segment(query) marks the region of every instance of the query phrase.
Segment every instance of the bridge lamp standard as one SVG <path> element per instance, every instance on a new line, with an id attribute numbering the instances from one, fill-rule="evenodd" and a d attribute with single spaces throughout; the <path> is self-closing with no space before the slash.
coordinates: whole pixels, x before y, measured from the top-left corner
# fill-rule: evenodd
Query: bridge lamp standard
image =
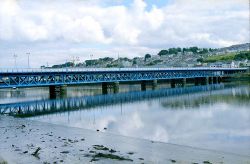
<path id="1" fill-rule="evenodd" d="M 90 55 L 91 61 L 91 68 L 93 64 L 92 57 L 93 59 L 93 54 Z"/>
<path id="2" fill-rule="evenodd" d="M 19 57 L 15 54 L 13 55 L 14 59 L 14 65 L 16 69 L 17 67 L 16 62 L 16 58 Z"/>
<path id="3" fill-rule="evenodd" d="M 29 52 L 27 53 L 26 54 L 28 58 L 28 68 L 30 68 L 30 53 Z"/>

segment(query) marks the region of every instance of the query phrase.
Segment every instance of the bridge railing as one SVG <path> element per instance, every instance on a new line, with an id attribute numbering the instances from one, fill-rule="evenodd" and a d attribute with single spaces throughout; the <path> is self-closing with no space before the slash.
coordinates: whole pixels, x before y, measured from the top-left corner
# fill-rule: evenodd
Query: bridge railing
<path id="1" fill-rule="evenodd" d="M 202 67 L 179 67 L 172 67 L 158 68 L 152 67 L 154 68 L 146 67 L 142 67 L 140 68 L 47 68 L 43 69 L 39 68 L 19 68 L 15 69 L 15 68 L 10 69 L 8 68 L 4 68 L 0 69 L 0 73 L 14 73 L 39 72 L 86 72 L 107 71 L 145 71 L 170 70 L 212 70 L 210 71 L 219 70 L 245 70 L 248 68 L 220 68 Z"/>

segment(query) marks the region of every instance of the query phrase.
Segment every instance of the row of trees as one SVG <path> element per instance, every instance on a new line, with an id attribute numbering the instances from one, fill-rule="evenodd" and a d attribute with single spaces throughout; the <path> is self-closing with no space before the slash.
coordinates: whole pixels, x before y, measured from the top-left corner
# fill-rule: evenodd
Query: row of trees
<path id="1" fill-rule="evenodd" d="M 191 52 L 195 54 L 206 54 L 206 53 L 214 51 L 216 49 L 206 48 L 201 48 L 195 47 L 183 48 L 177 47 L 179 48 L 171 48 L 162 50 L 157 54 L 160 56 L 168 55 L 173 54 L 183 53 L 187 52 Z"/>
<path id="2" fill-rule="evenodd" d="M 250 51 L 241 51 L 243 52 L 239 52 L 239 53 L 235 55 L 234 60 L 243 60 L 247 59 L 250 60 Z"/>

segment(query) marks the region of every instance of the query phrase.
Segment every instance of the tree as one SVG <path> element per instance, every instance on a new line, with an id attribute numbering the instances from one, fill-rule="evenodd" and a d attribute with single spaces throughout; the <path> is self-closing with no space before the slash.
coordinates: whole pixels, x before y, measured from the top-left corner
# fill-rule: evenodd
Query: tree
<path id="1" fill-rule="evenodd" d="M 169 48 L 168 52 L 169 50 L 169 54 L 177 54 L 178 53 L 178 49 L 176 48 Z"/>
<path id="2" fill-rule="evenodd" d="M 152 57 L 151 56 L 150 54 L 146 54 L 144 58 L 144 61 L 148 61 L 146 60 Z"/>
<path id="3" fill-rule="evenodd" d="M 201 63 L 205 60 L 203 58 L 199 58 L 198 57 L 197 62 L 201 62 Z"/>
<path id="4" fill-rule="evenodd" d="M 198 49 L 198 47 L 190 47 L 189 50 L 195 54 L 197 53 Z"/>
<path id="5" fill-rule="evenodd" d="M 169 54 L 168 50 L 162 50 L 157 54 L 160 56 L 166 55 Z"/>

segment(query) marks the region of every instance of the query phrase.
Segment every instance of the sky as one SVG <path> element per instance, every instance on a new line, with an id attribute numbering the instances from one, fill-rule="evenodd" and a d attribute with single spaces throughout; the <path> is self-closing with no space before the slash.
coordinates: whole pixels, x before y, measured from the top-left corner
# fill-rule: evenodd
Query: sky
<path id="1" fill-rule="evenodd" d="M 250 42 L 249 23 L 249 8 L 250 4 L 249 0 L 139 0 L 45 0 L 41 1 L 27 0 L 0 0 L 0 68 L 23 68 L 28 67 L 28 55 L 30 60 L 30 67 L 36 68 L 42 65 L 52 65 L 66 62 L 78 57 L 82 63 L 86 59 L 92 59 L 109 56 L 114 58 L 121 57 L 130 57 L 143 56 L 147 53 L 155 55 L 162 49 L 166 49 L 172 47 L 187 47 L 194 46 L 215 48 Z"/>

